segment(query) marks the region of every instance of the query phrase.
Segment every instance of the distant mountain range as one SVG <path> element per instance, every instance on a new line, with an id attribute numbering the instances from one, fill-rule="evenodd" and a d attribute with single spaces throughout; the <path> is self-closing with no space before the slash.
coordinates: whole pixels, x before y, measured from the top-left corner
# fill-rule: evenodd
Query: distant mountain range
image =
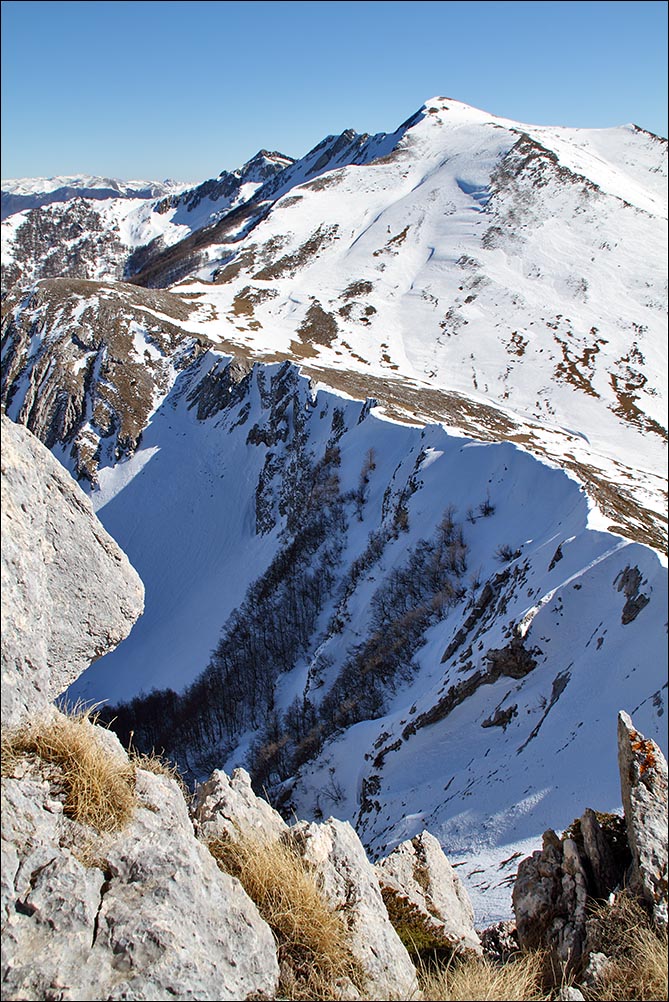
<path id="1" fill-rule="evenodd" d="M 373 853 L 385 850 L 428 826 L 457 863 L 485 919 L 508 914 L 507 861 L 535 844 L 546 827 L 564 827 L 591 802 L 619 808 L 618 777 L 610 731 L 621 708 L 663 746 L 666 697 L 666 141 L 632 125 L 600 130 L 532 126 L 500 118 L 447 98 L 434 98 L 391 134 L 329 136 L 300 160 L 262 150 L 243 167 L 193 187 L 75 178 L 3 184 L 3 405 L 11 418 L 30 427 L 87 489 L 104 525 L 127 553 L 146 585 L 146 612 L 126 641 L 83 674 L 70 695 L 113 702 L 117 728 L 141 745 L 165 747 L 192 777 L 243 763 L 286 811 L 349 818 Z"/>

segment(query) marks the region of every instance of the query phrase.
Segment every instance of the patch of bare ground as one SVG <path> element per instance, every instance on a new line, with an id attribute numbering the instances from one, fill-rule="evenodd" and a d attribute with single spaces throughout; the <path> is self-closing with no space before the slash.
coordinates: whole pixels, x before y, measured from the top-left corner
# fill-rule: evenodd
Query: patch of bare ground
<path id="1" fill-rule="evenodd" d="M 302 188 L 318 192 L 337 185 L 344 179 L 345 174 L 343 169 L 332 171 L 320 176 L 313 181 L 302 184 Z"/>
<path id="2" fill-rule="evenodd" d="M 336 224 L 328 226 L 323 223 L 314 234 L 294 252 L 285 255 L 260 269 L 253 277 L 258 280 L 273 280 L 284 277 L 293 277 L 299 269 L 318 256 L 322 249 L 336 239 L 339 228 Z"/>
<path id="3" fill-rule="evenodd" d="M 592 346 L 583 347 L 580 355 L 571 348 L 567 342 L 554 335 L 554 339 L 560 347 L 563 357 L 556 367 L 555 376 L 557 380 L 567 382 L 579 390 L 591 396 L 598 398 L 600 394 L 592 387 L 591 379 L 594 372 L 594 359 L 600 350 L 600 345 L 607 342 L 601 339 L 596 340 Z M 567 332 L 569 337 L 571 332 Z"/>
<path id="4" fill-rule="evenodd" d="M 339 297 L 342 299 L 349 300 L 359 298 L 370 294 L 373 290 L 373 284 L 370 280 L 360 279 L 349 284 Z"/>
<path id="5" fill-rule="evenodd" d="M 314 300 L 307 311 L 305 318 L 297 331 L 302 344 L 330 346 L 336 339 L 338 332 L 338 327 L 333 315 L 324 310 L 319 301 Z"/>
<path id="6" fill-rule="evenodd" d="M 409 228 L 409 223 L 404 229 L 389 239 L 385 246 L 374 251 L 372 256 L 377 257 L 384 253 L 397 253 L 397 248 L 401 246 L 406 238 Z"/>
<path id="7" fill-rule="evenodd" d="M 276 297 L 278 294 L 276 290 L 272 289 L 268 289 L 254 288 L 250 286 L 246 286 L 235 295 L 232 305 L 231 311 L 234 316 L 246 316 L 252 318 L 254 315 L 255 307 L 263 302 Z"/>
<path id="8" fill-rule="evenodd" d="M 647 416 L 637 405 L 639 393 L 647 383 L 647 378 L 641 373 L 627 366 L 622 374 L 609 373 L 610 382 L 618 404 L 610 407 L 612 412 L 626 422 L 644 431 L 656 434 L 666 442 L 669 438 L 667 430 L 655 420 Z"/>
<path id="9" fill-rule="evenodd" d="M 255 246 L 251 246 L 238 253 L 230 262 L 220 267 L 214 272 L 213 279 L 214 284 L 225 284 L 237 278 L 243 270 L 250 272 L 255 266 L 256 259 L 255 250 Z"/>

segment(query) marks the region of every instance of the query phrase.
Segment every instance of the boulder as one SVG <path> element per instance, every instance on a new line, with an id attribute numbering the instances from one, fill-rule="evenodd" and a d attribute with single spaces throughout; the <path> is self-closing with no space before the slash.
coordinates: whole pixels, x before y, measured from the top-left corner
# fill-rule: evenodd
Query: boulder
<path id="1" fill-rule="evenodd" d="M 42 710 L 101 655 L 113 649 L 128 633 L 143 609 L 144 587 L 125 555 L 100 524 L 87 497 L 64 468 L 28 430 L 2 415 L 2 718 L 6 727 Z"/>
<path id="2" fill-rule="evenodd" d="M 250 776 L 243 768 L 234 769 L 231 778 L 222 770 L 215 770 L 208 781 L 198 786 L 191 809 L 192 816 L 199 836 L 205 842 L 214 838 L 228 838 L 234 841 L 240 836 L 256 836 L 265 841 L 277 841 L 288 828 L 281 816 L 263 799 L 256 796 L 252 789 Z"/>
<path id="3" fill-rule="evenodd" d="M 272 933 L 237 880 L 221 872 L 207 849 L 195 838 L 183 796 L 173 779 L 137 769 L 136 790 L 139 804 L 129 825 L 121 831 L 104 837 L 64 817 L 62 801 L 36 766 L 16 778 L 3 778 L 2 853 L 3 999 L 116 1000 L 206 999 L 235 1000 L 253 996 L 273 997 L 278 981 L 278 966 Z"/>
<path id="4" fill-rule="evenodd" d="M 351 949 L 364 974 L 367 997 L 380 999 L 417 997 L 416 972 L 406 950 L 392 925 L 385 906 L 374 866 L 369 861 L 356 833 L 349 823 L 330 818 L 324 823 L 299 822 L 283 834 L 283 840 L 295 848 L 316 873 L 320 888 L 331 906 L 339 912 L 348 929 Z"/>
<path id="5" fill-rule="evenodd" d="M 646 901 L 659 928 L 667 929 L 668 909 L 668 866 L 667 841 L 668 779 L 667 762 L 657 744 L 636 731 L 627 712 L 620 711 L 618 718 L 618 757 L 622 796 L 629 844 L 632 855 L 631 888 Z"/>
<path id="6" fill-rule="evenodd" d="M 480 939 L 474 928 L 474 912 L 465 888 L 443 852 L 438 840 L 425 830 L 410 840 L 403 842 L 384 859 L 376 864 L 376 871 L 385 904 L 396 928 L 403 930 L 402 938 L 406 945 L 413 945 L 420 951 L 448 950 L 460 954 L 471 952 L 481 955 L 482 951 Z"/>

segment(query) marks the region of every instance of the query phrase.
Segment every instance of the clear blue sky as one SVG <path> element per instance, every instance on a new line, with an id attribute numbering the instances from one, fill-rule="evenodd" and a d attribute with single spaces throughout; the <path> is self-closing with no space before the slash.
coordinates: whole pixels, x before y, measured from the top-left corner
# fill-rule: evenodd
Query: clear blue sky
<path id="1" fill-rule="evenodd" d="M 528 123 L 604 127 L 630 122 L 667 136 L 667 3 L 659 2 L 395 2 L 77 2 L 8 0 L 2 3 L 2 177 L 88 173 L 127 178 L 201 180 L 242 164 L 262 146 L 300 157 L 325 136 L 351 127 L 366 132 L 391 131 L 433 95 L 447 95 L 493 113 Z"/>

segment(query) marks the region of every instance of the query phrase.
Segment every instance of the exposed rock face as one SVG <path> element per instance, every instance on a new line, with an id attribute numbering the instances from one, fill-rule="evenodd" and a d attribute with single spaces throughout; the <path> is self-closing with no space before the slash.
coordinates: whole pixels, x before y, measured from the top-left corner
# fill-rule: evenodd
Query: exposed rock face
<path id="1" fill-rule="evenodd" d="M 170 294 L 135 289 L 126 285 L 54 278 L 41 280 L 27 293 L 17 288 L 3 302 L 2 316 L 3 346 L 2 403 L 9 417 L 26 426 L 51 450 L 58 442 L 77 476 L 95 484 L 102 459 L 109 464 L 133 454 L 157 402 L 167 392 L 177 375 L 204 352 L 196 339 L 185 334 L 181 325 L 192 314 L 195 305 Z"/>
<path id="2" fill-rule="evenodd" d="M 4 726 L 15 723 L 29 713 L 37 713 L 65 689 L 93 660 L 115 647 L 128 633 L 143 609 L 144 587 L 125 555 L 102 527 L 85 495 L 49 451 L 27 430 L 2 417 L 2 710 Z"/>
<path id="3" fill-rule="evenodd" d="M 466 890 L 444 854 L 437 839 L 428 832 L 424 832 L 410 840 L 404 842 L 375 866 L 384 901 L 396 927 L 402 926 L 420 949 L 433 950 L 452 950 L 458 953 L 472 952 L 481 953 L 481 943 L 474 927 L 474 912 Z"/>
<path id="4" fill-rule="evenodd" d="M 632 854 L 632 887 L 649 904 L 656 924 L 666 929 L 668 916 L 667 848 L 668 773 L 666 760 L 656 743 L 636 731 L 628 714 L 622 711 L 618 715 L 618 756 L 622 795 L 629 843 Z"/>
<path id="5" fill-rule="evenodd" d="M 297 848 L 304 859 L 313 866 L 326 899 L 341 915 L 348 927 L 352 952 L 366 976 L 366 991 L 369 998 L 410 997 L 417 989 L 415 969 L 388 916 L 374 868 L 368 859 L 357 835 L 349 824 L 331 818 L 322 824 L 299 822 L 284 835 L 284 840 Z"/>
<path id="6" fill-rule="evenodd" d="M 91 851 L 91 831 L 64 817 L 62 802 L 37 770 L 22 776 L 3 780 L 2 850 L 3 998 L 80 1000 L 241 999 L 260 992 L 272 996 L 279 978 L 273 936 L 238 881 L 221 872 L 207 849 L 195 839 L 184 798 L 173 780 L 138 769 L 135 786 L 140 803 L 130 824 L 120 833 L 97 838 Z M 89 847 L 86 865 L 78 858 L 87 842 Z"/>
<path id="7" fill-rule="evenodd" d="M 252 835 L 268 841 L 278 840 L 289 828 L 279 814 L 265 801 L 255 795 L 252 789 L 250 777 L 244 769 L 237 768 L 230 778 L 221 770 L 216 770 L 207 782 L 197 788 L 192 813 L 198 833 L 204 841 L 214 838 L 228 838 L 234 841 L 240 835 L 247 836 Z"/>
<path id="8" fill-rule="evenodd" d="M 515 921 L 505 920 L 488 927 L 479 933 L 484 956 L 496 962 L 505 963 L 514 955 L 518 953 L 519 947 Z"/>
<path id="9" fill-rule="evenodd" d="M 549 947 L 559 960 L 572 966 L 583 957 L 584 971 L 597 964 L 597 954 L 590 954 L 587 914 L 590 901 L 604 899 L 624 885 L 645 902 L 659 928 L 667 928 L 667 763 L 658 746 L 635 730 L 628 714 L 621 711 L 618 718 L 618 750 L 624 817 L 602 814 L 587 809 L 560 840 L 551 829 L 543 835 L 543 849 L 521 862 L 513 892 L 513 900 L 519 944 L 522 948 Z"/>
<path id="10" fill-rule="evenodd" d="M 521 862 L 512 896 L 520 947 L 529 949 L 546 946 L 552 950 L 560 961 L 572 964 L 580 958 L 585 940 L 588 890 L 586 873 L 575 841 L 569 837 L 561 841 L 554 831 L 548 830 L 543 837 L 543 848 Z"/>

